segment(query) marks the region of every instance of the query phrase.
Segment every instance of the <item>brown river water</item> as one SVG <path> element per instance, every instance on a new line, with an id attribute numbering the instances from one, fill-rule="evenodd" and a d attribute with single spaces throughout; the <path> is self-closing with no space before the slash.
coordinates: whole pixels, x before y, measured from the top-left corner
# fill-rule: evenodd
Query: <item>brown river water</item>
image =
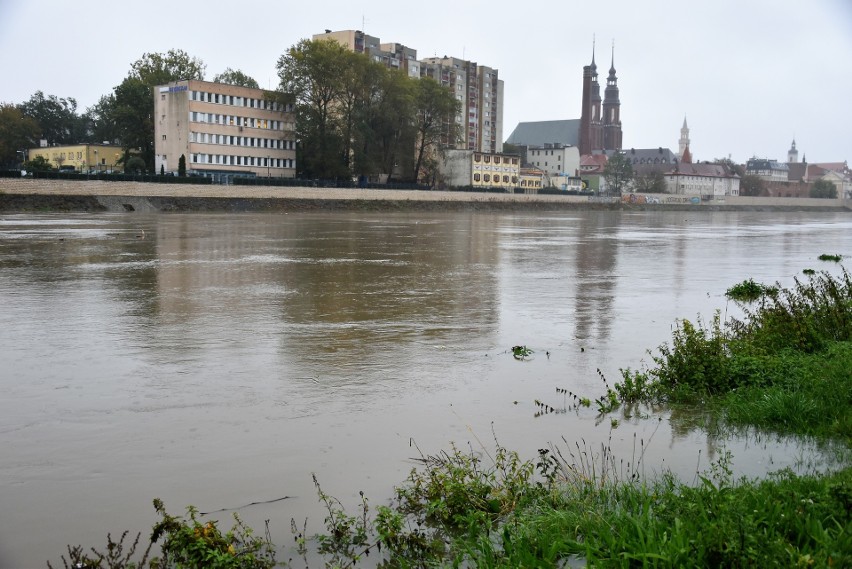
<path id="1" fill-rule="evenodd" d="M 320 531 L 323 516 L 310 475 L 315 472 L 325 491 L 353 507 L 362 489 L 374 505 L 386 502 L 420 456 L 457 446 L 486 454 L 498 442 L 530 459 L 549 443 L 579 445 L 594 453 L 604 445 L 649 476 L 668 470 L 689 481 L 729 450 L 735 473 L 756 477 L 786 467 L 801 471 L 824 468 L 831 459 L 806 442 L 755 434 L 723 439 L 691 427 L 690 418 L 655 410 L 599 417 L 594 408 L 541 414 L 536 399 L 560 411 L 566 404 L 557 387 L 595 399 L 605 391 L 597 369 L 613 384 L 621 369 L 650 361 L 646 351 L 669 340 L 676 319 L 738 314 L 723 292 L 746 278 L 789 286 L 804 268 L 837 270 L 816 259 L 821 253 L 852 255 L 852 215 L 840 213 L 635 212 L 590 211 L 562 213 L 512 213 L 108 214 L 6 214 L 0 224 L 0 568 L 56 566 L 68 543 L 104 548 L 107 532 L 148 531 L 156 518 L 150 501 L 159 496 L 174 515 L 191 503 L 203 512 L 236 508 L 252 526 L 269 519 L 275 543 L 291 544 L 290 519 L 309 520 L 309 531 Z M 514 360 L 510 348 L 522 344 L 535 351 L 527 361 Z M 230 510 L 216 515 L 228 524 Z"/>

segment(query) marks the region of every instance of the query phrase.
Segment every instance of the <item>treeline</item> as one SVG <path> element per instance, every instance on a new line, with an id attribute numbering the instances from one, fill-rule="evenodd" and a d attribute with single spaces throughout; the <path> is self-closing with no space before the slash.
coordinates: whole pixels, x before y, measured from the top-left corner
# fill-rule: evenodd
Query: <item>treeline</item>
<path id="1" fill-rule="evenodd" d="M 404 71 L 392 70 L 362 54 L 352 52 L 337 42 L 325 40 L 303 40 L 278 59 L 277 67 L 280 83 L 278 93 L 295 103 L 298 176 L 327 179 L 377 176 L 383 174 L 404 181 L 433 181 L 436 174 L 440 150 L 443 145 L 455 145 L 459 135 L 459 121 L 455 119 L 462 106 L 451 91 L 430 78 L 412 79 Z"/>
<path id="2" fill-rule="evenodd" d="M 297 152 L 298 177 L 335 179 L 384 175 L 404 181 L 415 181 L 433 176 L 437 167 L 437 151 L 443 143 L 454 144 L 458 137 L 457 115 L 461 106 L 451 92 L 430 79 L 414 79 L 399 71 L 390 70 L 365 55 L 352 52 L 336 42 L 304 40 L 289 49 L 276 63 L 280 82 L 274 97 L 295 103 L 296 127 Z M 77 99 L 35 92 L 26 102 L 0 104 L 0 169 L 20 165 L 22 151 L 44 140 L 50 145 L 110 142 L 125 148 L 121 162 L 126 164 L 132 153 L 144 162 L 144 169 L 151 171 L 154 163 L 154 86 L 180 80 L 204 80 L 205 63 L 181 50 L 171 50 L 166 53 L 146 53 L 132 64 L 124 80 L 82 113 L 78 111 Z M 214 82 L 258 88 L 257 81 L 238 70 L 228 69 L 212 78 Z"/>

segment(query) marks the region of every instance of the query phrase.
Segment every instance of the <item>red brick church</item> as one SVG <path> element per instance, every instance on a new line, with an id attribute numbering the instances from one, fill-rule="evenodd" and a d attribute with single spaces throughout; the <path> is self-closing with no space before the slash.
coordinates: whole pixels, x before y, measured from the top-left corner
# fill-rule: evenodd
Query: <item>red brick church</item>
<path id="1" fill-rule="evenodd" d="M 602 151 L 622 150 L 622 128 L 620 118 L 620 107 L 619 92 L 614 64 L 614 45 L 611 63 L 603 100 L 601 98 L 593 44 L 593 54 L 591 64 L 583 68 L 582 112 L 580 121 L 579 144 L 579 151 L 581 155 L 587 155 Z"/>

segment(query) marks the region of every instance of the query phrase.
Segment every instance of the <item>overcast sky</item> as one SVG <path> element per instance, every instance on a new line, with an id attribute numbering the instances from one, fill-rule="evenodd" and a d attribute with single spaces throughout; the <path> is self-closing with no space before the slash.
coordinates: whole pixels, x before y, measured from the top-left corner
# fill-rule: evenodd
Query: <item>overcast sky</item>
<path id="1" fill-rule="evenodd" d="M 729 155 L 739 163 L 753 156 L 785 160 L 792 138 L 810 163 L 852 160 L 852 0 L 676 0 L 573 2 L 569 0 L 540 0 L 536 2 L 460 1 L 314 1 L 208 0 L 201 2 L 150 0 L 138 4 L 103 0 L 0 0 L 0 102 L 20 104 L 40 89 L 47 95 L 76 98 L 81 112 L 119 84 L 142 53 L 181 49 L 205 62 L 207 79 L 229 67 L 244 71 L 266 88 L 277 87 L 276 64 L 278 57 L 299 40 L 327 30 L 360 29 L 387 42 L 398 42 L 417 50 L 419 57 L 451 55 L 497 68 L 505 83 L 504 140 L 519 122 L 580 118 L 582 67 L 591 61 L 593 35 L 597 44 L 597 64 L 604 87 L 614 40 L 625 148 L 669 147 L 676 152 L 683 118 L 688 119 L 693 157 L 702 161 Z"/>

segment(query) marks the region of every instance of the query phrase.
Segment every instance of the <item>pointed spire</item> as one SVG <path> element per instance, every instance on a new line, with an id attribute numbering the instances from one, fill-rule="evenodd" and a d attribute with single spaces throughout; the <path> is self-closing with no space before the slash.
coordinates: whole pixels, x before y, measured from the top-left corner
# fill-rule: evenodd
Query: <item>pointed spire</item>
<path id="1" fill-rule="evenodd" d="M 591 65 L 592 70 L 596 70 L 595 55 L 595 45 L 596 41 L 594 33 L 593 36 L 593 51 Z"/>
<path id="2" fill-rule="evenodd" d="M 681 158 L 681 162 L 684 163 L 692 163 L 692 158 L 691 153 L 689 149 L 689 145 L 687 144 Z"/>
<path id="3" fill-rule="evenodd" d="M 616 71 L 614 67 L 614 40 L 613 38 L 612 45 L 612 46 L 611 67 L 608 73 L 612 76 L 615 76 Z"/>
<path id="4" fill-rule="evenodd" d="M 687 123 L 686 115 L 685 117 L 684 115 L 683 127 L 681 127 L 685 129 L 688 128 Z"/>

